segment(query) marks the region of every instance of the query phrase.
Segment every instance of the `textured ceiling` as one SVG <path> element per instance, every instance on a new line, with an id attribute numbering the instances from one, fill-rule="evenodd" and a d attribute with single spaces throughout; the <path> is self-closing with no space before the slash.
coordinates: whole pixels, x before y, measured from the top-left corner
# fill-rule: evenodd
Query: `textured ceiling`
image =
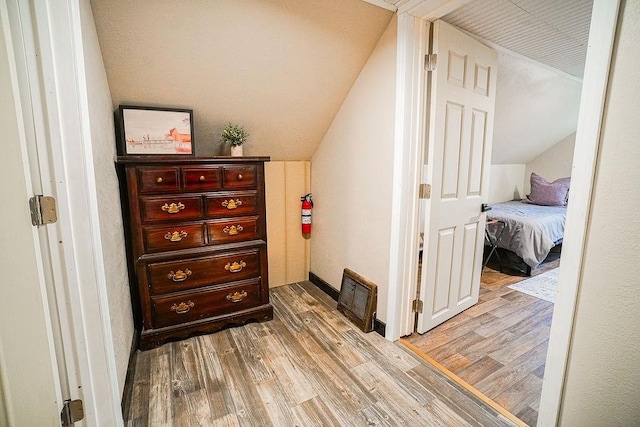
<path id="1" fill-rule="evenodd" d="M 443 20 L 493 43 L 532 59 L 580 78 L 583 76 L 589 31 L 592 4 L 591 0 L 476 0 L 444 16 Z"/>
<path id="2" fill-rule="evenodd" d="M 440 18 L 445 21 L 490 42 L 527 57 L 580 78 L 583 76 L 593 0 L 474 0 Z M 386 4 L 396 7 L 407 2 L 404 0 L 385 0 Z"/>

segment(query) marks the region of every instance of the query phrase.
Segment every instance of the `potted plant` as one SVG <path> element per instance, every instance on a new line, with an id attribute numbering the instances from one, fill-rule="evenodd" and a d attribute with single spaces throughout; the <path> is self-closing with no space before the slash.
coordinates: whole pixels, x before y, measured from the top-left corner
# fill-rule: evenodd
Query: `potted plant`
<path id="1" fill-rule="evenodd" d="M 247 139 L 249 135 L 241 126 L 236 125 L 229 122 L 225 127 L 222 132 L 220 142 L 224 143 L 228 143 L 231 147 L 231 156 L 242 156 L 242 145 Z"/>

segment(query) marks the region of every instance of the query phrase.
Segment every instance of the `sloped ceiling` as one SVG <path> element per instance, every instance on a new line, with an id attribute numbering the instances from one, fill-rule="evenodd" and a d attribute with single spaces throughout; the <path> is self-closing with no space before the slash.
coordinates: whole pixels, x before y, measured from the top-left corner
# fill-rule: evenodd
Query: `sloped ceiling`
<path id="1" fill-rule="evenodd" d="M 499 59 L 494 135 L 492 164 L 525 164 L 576 130 L 581 86 L 580 80 L 583 75 L 593 0 L 456 0 L 449 2 L 461 6 L 456 9 L 437 17 L 473 35 L 498 50 Z M 396 0 L 386 0 L 386 4 L 402 9 L 406 4 L 417 5 L 418 1 Z M 444 1 L 430 1 L 434 5 L 443 6 Z"/>
<path id="2" fill-rule="evenodd" d="M 537 63 L 498 50 L 498 68 L 492 158 L 492 164 L 526 164 L 576 130 L 582 84 L 577 80 Z"/>
<path id="3" fill-rule="evenodd" d="M 592 6 L 592 0 L 474 0 L 441 18 L 451 24 L 507 49 L 579 78 L 583 76 L 589 31 Z"/>
<path id="4" fill-rule="evenodd" d="M 581 88 L 581 80 L 584 70 L 592 5 L 592 0 L 474 0 L 441 18 L 447 22 L 499 47 L 498 74 L 492 164 L 527 163 L 576 130 Z"/>
<path id="5" fill-rule="evenodd" d="M 391 18 L 392 12 L 358 0 L 195 0 L 184 2 L 168 1 L 92 0 L 91 3 L 114 107 L 123 104 L 191 108 L 194 112 L 196 155 L 228 154 L 228 149 L 218 142 L 220 132 L 227 121 L 243 125 L 250 135 L 245 147 L 245 155 L 269 155 L 274 160 L 306 160 L 311 158 L 352 85 Z"/>

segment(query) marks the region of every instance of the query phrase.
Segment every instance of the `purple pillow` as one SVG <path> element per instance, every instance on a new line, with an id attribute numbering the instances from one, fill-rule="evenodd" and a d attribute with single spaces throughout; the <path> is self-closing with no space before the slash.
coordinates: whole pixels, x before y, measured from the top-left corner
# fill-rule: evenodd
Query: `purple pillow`
<path id="1" fill-rule="evenodd" d="M 566 206 L 567 202 L 570 185 L 570 177 L 561 178 L 550 183 L 542 177 L 533 172 L 530 178 L 531 192 L 527 197 L 527 202 L 534 204 L 546 206 Z"/>

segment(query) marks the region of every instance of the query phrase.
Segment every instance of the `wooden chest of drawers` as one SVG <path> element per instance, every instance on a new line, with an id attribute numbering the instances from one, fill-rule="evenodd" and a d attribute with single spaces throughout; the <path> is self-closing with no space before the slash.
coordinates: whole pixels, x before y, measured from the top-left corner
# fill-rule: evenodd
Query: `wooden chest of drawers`
<path id="1" fill-rule="evenodd" d="M 261 321 L 273 318 L 273 310 L 269 300 L 264 183 L 264 157 L 226 157 L 206 158 L 171 156 L 128 156 L 117 158 L 123 193 L 126 229 L 132 277 L 136 290 L 132 295 L 134 309 L 141 324 L 140 349 L 154 348 L 169 340 L 182 339 L 198 333 L 210 333 L 229 325 L 239 325 L 254 320 Z"/>

